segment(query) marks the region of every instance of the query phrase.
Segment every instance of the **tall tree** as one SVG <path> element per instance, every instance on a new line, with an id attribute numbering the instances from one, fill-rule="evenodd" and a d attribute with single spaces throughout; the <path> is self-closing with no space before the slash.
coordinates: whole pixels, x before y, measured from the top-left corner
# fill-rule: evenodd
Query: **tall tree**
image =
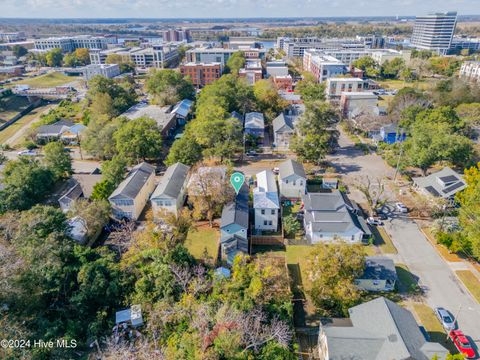
<path id="1" fill-rule="evenodd" d="M 155 159 L 160 157 L 162 149 L 162 136 L 159 128 L 153 119 L 146 117 L 141 117 L 127 122 L 123 125 L 115 132 L 114 137 L 118 154 L 126 159 L 131 164 L 148 158 Z"/>
<path id="2" fill-rule="evenodd" d="M 312 283 L 311 287 L 310 294 L 314 303 L 323 314 L 333 316 L 343 315 L 344 316 L 348 314 L 348 308 L 356 304 L 360 297 L 360 292 L 357 288 L 354 282 L 363 273 L 365 265 L 365 257 L 362 245 L 353 245 L 342 242 L 325 243 L 321 242 L 313 247 L 307 259 L 307 270 Z"/>
<path id="3" fill-rule="evenodd" d="M 303 79 L 299 81 L 295 89 L 301 95 L 302 99 L 306 102 L 314 101 L 325 100 L 325 83 L 318 83 L 312 74 L 306 72 L 303 75 Z"/>
<path id="4" fill-rule="evenodd" d="M 282 111 L 287 107 L 288 103 L 280 97 L 276 88 L 273 82 L 270 79 L 258 80 L 254 85 L 253 89 L 257 104 L 260 112 L 264 113 L 266 119 L 269 123 L 276 117 L 278 113 Z"/>
<path id="5" fill-rule="evenodd" d="M 146 83 L 146 88 L 149 94 L 153 96 L 158 104 L 163 105 L 172 105 L 183 99 L 192 99 L 194 92 L 194 88 L 191 82 L 180 73 L 177 71 L 169 69 L 164 69 L 160 70 L 155 70 L 149 73 Z"/>
<path id="6" fill-rule="evenodd" d="M 72 160 L 69 153 L 65 151 L 64 145 L 60 142 L 49 142 L 44 148 L 44 152 L 45 156 L 44 158 L 46 165 L 50 170 L 54 176 L 56 180 L 69 177 L 73 173 L 72 164 Z"/>
<path id="7" fill-rule="evenodd" d="M 242 51 L 237 51 L 231 55 L 226 64 L 226 70 L 232 74 L 237 75 L 240 69 L 244 67 L 245 65 L 245 53 Z"/>
<path id="8" fill-rule="evenodd" d="M 54 48 L 46 53 L 46 62 L 49 67 L 60 67 L 62 64 L 63 57 L 62 50 L 58 48 Z"/>
<path id="9" fill-rule="evenodd" d="M 178 162 L 180 162 L 186 165 L 193 165 L 197 162 L 202 159 L 202 148 L 197 142 L 194 136 L 189 135 L 185 134 L 182 138 L 175 140 L 173 144 L 165 161 L 165 165 L 172 165 Z"/>

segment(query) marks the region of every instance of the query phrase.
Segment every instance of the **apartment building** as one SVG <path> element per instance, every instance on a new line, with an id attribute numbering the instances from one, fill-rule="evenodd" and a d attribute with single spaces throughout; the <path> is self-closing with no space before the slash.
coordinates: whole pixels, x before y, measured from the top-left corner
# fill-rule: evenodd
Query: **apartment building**
<path id="1" fill-rule="evenodd" d="M 460 71 L 460 75 L 461 77 L 472 81 L 476 81 L 480 82 L 480 61 L 467 61 L 462 64 Z"/>
<path id="2" fill-rule="evenodd" d="M 18 41 L 25 40 L 25 34 L 22 32 L 0 32 L 0 42 L 14 42 Z"/>
<path id="3" fill-rule="evenodd" d="M 475 38 L 457 37 L 453 37 L 450 50 L 452 52 L 467 49 L 465 50 L 470 50 L 471 52 L 475 52 L 480 50 L 480 38 Z"/>
<path id="4" fill-rule="evenodd" d="M 137 68 L 148 68 L 152 67 L 157 68 L 162 68 L 166 67 L 178 57 L 178 45 L 174 44 L 153 44 L 144 48 L 139 47 L 127 48 L 119 48 L 104 50 L 98 50 L 90 51 L 90 60 L 92 64 L 105 64 L 109 54 L 116 54 L 122 56 L 123 59 L 133 62 Z"/>
<path id="5" fill-rule="evenodd" d="M 169 29 L 161 32 L 161 35 L 164 42 L 188 42 L 190 38 L 190 35 L 188 30 Z"/>
<path id="6" fill-rule="evenodd" d="M 338 50 L 342 49 L 347 50 L 363 50 L 367 48 L 364 42 L 353 39 L 344 38 L 338 39 L 334 38 L 330 39 L 321 39 L 317 37 L 305 37 L 303 38 L 277 38 L 277 47 L 285 52 L 286 56 L 290 58 L 295 57 L 303 57 L 305 51 L 310 49 L 321 50 Z"/>
<path id="7" fill-rule="evenodd" d="M 196 63 L 213 63 L 211 62 L 220 63 L 224 67 L 231 55 L 239 50 L 237 49 L 211 48 L 211 47 L 203 47 L 191 49 L 186 52 L 186 61 Z M 265 49 L 248 48 L 246 49 L 240 49 L 244 52 L 246 59 L 255 59 L 257 58 L 262 60 L 265 59 L 266 52 Z"/>
<path id="8" fill-rule="evenodd" d="M 409 50 L 405 50 L 399 51 L 391 49 L 384 49 L 380 50 L 372 50 L 370 55 L 379 65 L 383 65 L 386 61 L 391 61 L 397 58 L 401 58 L 402 59 L 407 63 L 410 61 L 411 57 L 411 51 Z"/>
<path id="9" fill-rule="evenodd" d="M 83 75 L 85 80 L 90 80 L 95 76 L 100 75 L 107 78 L 112 78 L 116 76 L 120 75 L 120 68 L 118 64 L 91 64 L 84 67 Z"/>
<path id="10" fill-rule="evenodd" d="M 342 62 L 331 56 L 324 55 L 320 52 L 316 50 L 311 49 L 305 51 L 303 58 L 303 62 L 304 70 L 311 72 L 314 76 L 319 82 L 323 82 L 332 77 L 346 74 L 348 69 L 346 64 Z"/>
<path id="11" fill-rule="evenodd" d="M 330 78 L 327 80 L 326 91 L 326 95 L 329 100 L 340 100 L 342 93 L 347 92 L 362 92 L 364 88 L 364 80 L 359 78 Z"/>
<path id="12" fill-rule="evenodd" d="M 267 76 L 287 76 L 288 74 L 288 67 L 285 61 L 271 61 L 266 63 L 266 72 Z"/>
<path id="13" fill-rule="evenodd" d="M 416 17 L 415 23 L 411 40 L 411 45 L 417 49 L 434 51 L 439 54 L 443 55 L 447 53 L 451 46 L 454 32 L 456 27 L 457 17 L 457 12 L 447 12 L 445 13 L 437 13 Z"/>
<path id="14" fill-rule="evenodd" d="M 80 35 L 82 36 L 68 37 L 54 37 L 39 39 L 34 40 L 34 45 L 36 50 L 47 51 L 56 48 L 60 48 L 64 52 L 71 52 L 78 48 L 97 49 L 106 49 L 109 42 L 108 38 L 86 35 Z"/>
<path id="15" fill-rule="evenodd" d="M 221 77 L 223 68 L 221 63 L 187 63 L 180 66 L 180 71 L 184 76 L 188 76 L 193 84 L 196 88 L 200 88 L 212 83 L 217 80 Z"/>

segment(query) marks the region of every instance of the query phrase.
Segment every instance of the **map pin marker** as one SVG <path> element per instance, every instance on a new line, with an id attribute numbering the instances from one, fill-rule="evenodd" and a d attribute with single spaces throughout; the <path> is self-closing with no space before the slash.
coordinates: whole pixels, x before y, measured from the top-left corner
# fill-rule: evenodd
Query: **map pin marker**
<path id="1" fill-rule="evenodd" d="M 245 176 L 241 173 L 240 172 L 236 172 L 231 175 L 230 180 L 231 185 L 232 185 L 236 192 L 238 194 L 245 180 Z"/>

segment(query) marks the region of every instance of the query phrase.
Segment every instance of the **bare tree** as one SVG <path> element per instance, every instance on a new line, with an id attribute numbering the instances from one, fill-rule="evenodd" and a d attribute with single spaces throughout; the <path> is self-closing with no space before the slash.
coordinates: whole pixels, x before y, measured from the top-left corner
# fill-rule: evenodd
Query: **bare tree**
<path id="1" fill-rule="evenodd" d="M 105 244 L 115 246 L 120 254 L 126 252 L 129 248 L 134 238 L 134 236 L 136 225 L 134 221 L 129 221 L 123 220 L 118 228 L 111 232 Z"/>
<path id="2" fill-rule="evenodd" d="M 384 179 L 380 178 L 373 179 L 368 176 L 358 178 L 354 185 L 365 197 L 370 208 L 372 212 L 383 206 L 386 202 L 388 200 L 385 194 L 386 187 Z"/>

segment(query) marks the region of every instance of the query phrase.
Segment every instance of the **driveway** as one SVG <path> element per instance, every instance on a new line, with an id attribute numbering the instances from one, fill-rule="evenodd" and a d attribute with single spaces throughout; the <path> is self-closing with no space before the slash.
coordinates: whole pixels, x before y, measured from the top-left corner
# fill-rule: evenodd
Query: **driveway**
<path id="1" fill-rule="evenodd" d="M 385 223 L 385 228 L 391 237 L 398 251 L 398 255 L 394 256 L 395 260 L 406 264 L 412 273 L 419 278 L 419 284 L 425 291 L 425 299 L 429 306 L 433 308 L 439 306 L 446 308 L 456 315 L 461 305 L 458 317 L 459 328 L 474 340 L 477 346 L 480 347 L 480 306 L 471 296 L 455 275 L 449 266 L 426 239 L 415 221 L 405 216 L 395 216 Z M 356 177 L 363 176 L 393 178 L 394 170 L 385 164 L 381 157 L 373 154 L 367 155 L 355 148 L 353 142 L 341 131 L 339 142 L 340 148 L 337 153 L 328 157 L 334 167 L 344 176 L 344 180 L 348 183 L 352 183 Z M 363 196 L 357 190 L 351 189 L 353 198 L 357 200 Z M 393 192 L 389 191 L 388 195 L 393 202 L 395 196 Z"/>

